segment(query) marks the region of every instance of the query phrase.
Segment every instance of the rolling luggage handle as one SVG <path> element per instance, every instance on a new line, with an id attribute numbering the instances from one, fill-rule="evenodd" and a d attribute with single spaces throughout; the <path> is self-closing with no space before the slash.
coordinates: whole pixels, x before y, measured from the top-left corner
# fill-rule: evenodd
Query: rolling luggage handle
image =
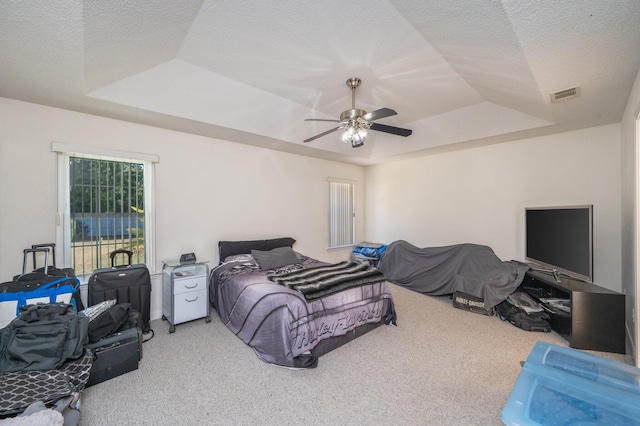
<path id="1" fill-rule="evenodd" d="M 23 260 L 23 264 L 22 275 L 24 275 L 27 273 L 26 271 L 28 256 L 31 252 L 33 254 L 34 270 L 36 265 L 36 258 L 36 253 L 40 252 L 45 253 L 44 269 L 43 270 L 45 276 L 49 275 L 48 274 L 48 268 L 49 252 L 50 252 L 49 248 L 33 248 L 29 249 L 24 249 L 23 252 L 24 256 Z"/>
<path id="2" fill-rule="evenodd" d="M 19 278 L 14 277 L 14 280 L 33 279 L 43 278 L 62 277 L 75 278 L 75 270 L 71 267 L 59 269 L 56 265 L 55 249 L 56 243 L 43 243 L 39 244 L 33 244 L 30 249 L 24 250 L 25 256 L 23 263 L 23 271 Z M 84 305 L 81 298 L 78 285 L 78 291 L 75 291 L 72 296 L 72 302 L 78 311 L 84 310 Z M 32 252 L 33 262 L 33 272 L 26 274 L 27 254 Z M 43 268 L 37 268 L 37 253 L 45 252 L 45 264 Z M 52 263 L 48 263 L 48 254 L 51 253 Z"/>
<path id="3" fill-rule="evenodd" d="M 52 255 L 52 266 L 56 267 L 55 248 L 55 243 L 45 243 L 43 244 L 35 244 L 31 246 L 31 249 L 38 249 L 49 248 Z M 36 267 L 36 252 L 33 252 L 33 268 L 35 271 Z"/>
<path id="4" fill-rule="evenodd" d="M 119 249 L 115 250 L 110 253 L 111 265 L 112 268 L 116 268 L 115 263 L 115 259 L 116 255 L 121 254 L 126 254 L 128 257 L 128 264 L 124 265 L 120 265 L 120 267 L 130 267 L 132 264 L 132 260 L 133 252 L 129 250 L 123 249 Z"/>

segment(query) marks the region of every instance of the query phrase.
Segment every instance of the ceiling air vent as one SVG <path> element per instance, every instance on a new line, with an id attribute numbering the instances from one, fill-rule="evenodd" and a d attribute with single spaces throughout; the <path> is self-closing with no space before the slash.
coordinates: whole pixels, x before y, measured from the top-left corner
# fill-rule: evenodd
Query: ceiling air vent
<path id="1" fill-rule="evenodd" d="M 563 90 L 550 94 L 551 100 L 552 103 L 556 103 L 562 101 L 566 101 L 570 99 L 575 98 L 580 96 L 580 86 L 576 86 L 571 88 Z"/>

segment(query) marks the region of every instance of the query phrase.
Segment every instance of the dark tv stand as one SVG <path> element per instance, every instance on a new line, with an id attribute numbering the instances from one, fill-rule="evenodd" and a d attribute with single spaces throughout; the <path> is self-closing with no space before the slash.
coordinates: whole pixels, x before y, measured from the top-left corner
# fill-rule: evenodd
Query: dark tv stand
<path id="1" fill-rule="evenodd" d="M 558 312 L 549 321 L 553 330 L 567 340 L 572 348 L 620 353 L 626 353 L 625 324 L 625 296 L 621 294 L 594 284 L 561 276 L 559 284 L 551 272 L 547 273 L 530 270 L 526 274 L 521 287 L 531 287 L 540 289 L 551 297 L 570 299 L 571 313 Z"/>

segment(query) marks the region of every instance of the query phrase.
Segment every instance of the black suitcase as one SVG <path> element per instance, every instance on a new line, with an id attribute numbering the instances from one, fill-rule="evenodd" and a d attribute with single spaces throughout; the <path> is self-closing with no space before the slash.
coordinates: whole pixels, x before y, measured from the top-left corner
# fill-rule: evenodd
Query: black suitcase
<path id="1" fill-rule="evenodd" d="M 23 250 L 24 256 L 22 274 L 13 277 L 14 281 L 48 282 L 55 277 L 59 278 L 63 277 L 74 278 L 76 277 L 74 268 L 59 268 L 56 266 L 55 247 L 55 243 L 46 243 L 42 244 L 33 244 L 30 249 Z M 82 301 L 80 291 L 78 291 L 73 294 L 71 302 L 79 312 L 84 309 L 84 305 Z M 44 267 L 37 268 L 37 253 L 44 253 Z M 28 254 L 32 254 L 33 268 L 33 272 L 27 272 Z M 49 254 L 51 254 L 52 265 L 49 265 Z"/>
<path id="2" fill-rule="evenodd" d="M 23 250 L 24 257 L 23 264 L 23 273 L 14 277 L 12 281 L 5 282 L 0 284 L 0 327 L 2 327 L 12 319 L 19 314 L 19 308 L 27 304 L 63 302 L 73 304 L 77 310 L 83 309 L 82 302 L 80 298 L 80 281 L 74 276 L 69 276 L 63 272 L 51 276 L 44 271 L 54 271 L 48 266 L 50 249 L 41 247 Z M 26 271 L 28 260 L 30 254 L 36 255 L 38 253 L 44 253 L 44 267 L 28 273 Z"/>
<path id="3" fill-rule="evenodd" d="M 131 303 L 131 309 L 140 313 L 142 333 L 152 332 L 150 325 L 151 282 L 149 271 L 145 264 L 131 265 L 132 251 L 120 249 L 114 251 L 110 254 L 111 260 L 111 268 L 102 268 L 95 271 L 90 277 L 88 283 L 88 305 L 92 306 L 103 301 L 114 299 L 119 303 Z M 119 254 L 128 255 L 128 264 L 115 267 L 115 257 Z"/>
<path id="4" fill-rule="evenodd" d="M 106 337 L 97 342 L 86 345 L 86 347 L 94 352 L 94 358 L 86 388 L 137 369 L 142 358 L 142 340 L 140 328 L 131 328 Z"/>

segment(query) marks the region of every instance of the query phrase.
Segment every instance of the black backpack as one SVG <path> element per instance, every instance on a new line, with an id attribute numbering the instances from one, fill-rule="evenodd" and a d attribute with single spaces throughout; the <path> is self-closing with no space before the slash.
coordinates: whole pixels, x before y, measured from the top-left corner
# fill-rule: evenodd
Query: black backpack
<path id="1" fill-rule="evenodd" d="M 92 343 L 96 342 L 103 338 L 116 332 L 122 328 L 125 323 L 129 321 L 131 312 L 131 303 L 122 303 L 120 304 L 116 304 L 100 314 L 89 322 L 88 334 L 89 342 Z"/>
<path id="2" fill-rule="evenodd" d="M 80 358 L 84 352 L 84 347 L 88 340 L 88 318 L 83 315 L 79 315 L 74 307 L 70 304 L 60 302 L 54 303 L 27 305 L 20 308 L 20 314 L 15 318 L 4 328 L 0 330 L 0 373 L 22 371 L 56 369 L 68 360 Z"/>
<path id="3" fill-rule="evenodd" d="M 550 317 L 545 311 L 528 313 L 523 309 L 510 303 L 507 301 L 503 301 L 496 306 L 496 313 L 503 321 L 507 321 L 516 326 L 524 330 L 534 332 L 551 332 L 551 327 L 549 322 L 547 321 Z"/>

